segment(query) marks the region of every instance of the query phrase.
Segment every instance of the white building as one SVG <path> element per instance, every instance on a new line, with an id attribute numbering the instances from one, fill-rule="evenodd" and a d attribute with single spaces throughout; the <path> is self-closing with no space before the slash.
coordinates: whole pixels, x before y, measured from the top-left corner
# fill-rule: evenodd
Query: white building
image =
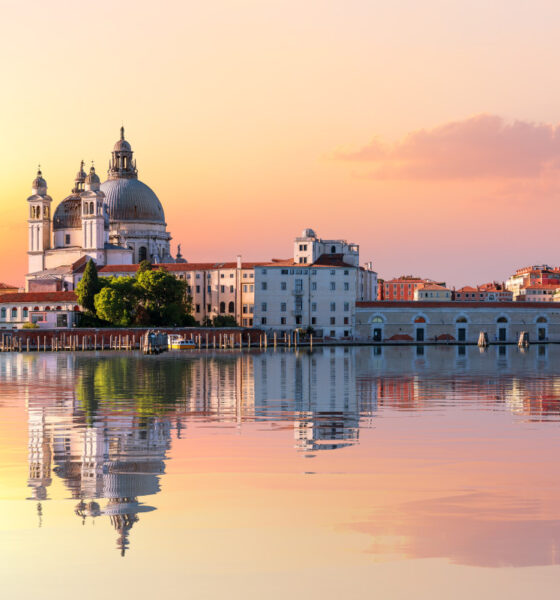
<path id="1" fill-rule="evenodd" d="M 342 240 L 325 240 L 318 238 L 313 230 L 307 229 L 294 242 L 294 260 L 278 261 L 255 267 L 255 308 L 254 323 L 256 327 L 281 333 L 301 329 L 313 328 L 316 334 L 334 338 L 349 337 L 353 335 L 355 305 L 357 301 L 375 300 L 377 292 L 377 274 L 371 269 L 371 263 L 364 267 L 359 267 L 359 246 Z"/>
<path id="2" fill-rule="evenodd" d="M 37 293 L 20 293 L 0 295 L 0 330 L 21 329 L 25 323 L 34 323 L 40 328 L 52 329 L 57 328 L 71 328 L 76 322 L 79 308 L 75 294 L 71 292 L 41 292 Z"/>
<path id="3" fill-rule="evenodd" d="M 52 215 L 51 210 L 52 199 L 47 193 L 47 183 L 40 170 L 32 184 L 32 194 L 27 200 L 29 207 L 28 232 L 28 272 L 26 279 L 28 290 L 47 289 L 51 291 L 70 289 L 67 275 L 71 273 L 73 265 L 83 258 L 92 258 L 98 266 L 132 264 L 147 259 L 155 263 L 174 262 L 170 254 L 170 235 L 167 231 L 163 207 L 154 192 L 145 184 L 138 180 L 136 164 L 130 144 L 124 138 L 124 128 L 121 128 L 121 136 L 114 146 L 108 172 L 108 179 L 102 184 L 92 165 L 88 175 L 84 171 L 82 162 L 70 195 L 60 202 Z"/>

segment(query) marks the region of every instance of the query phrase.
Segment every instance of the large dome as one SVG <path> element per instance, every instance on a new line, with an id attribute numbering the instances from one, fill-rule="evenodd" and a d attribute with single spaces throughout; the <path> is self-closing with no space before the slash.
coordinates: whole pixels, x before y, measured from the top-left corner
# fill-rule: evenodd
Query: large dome
<path id="1" fill-rule="evenodd" d="M 53 216 L 53 230 L 70 229 L 76 228 L 78 229 L 82 227 L 81 214 L 81 199 L 79 195 L 70 195 L 61 202 L 57 207 Z"/>
<path id="2" fill-rule="evenodd" d="M 107 205 L 110 222 L 121 221 L 158 223 L 165 224 L 165 217 L 162 205 L 156 195 L 148 186 L 137 179 L 110 179 L 101 184 L 100 190 L 104 192 L 106 197 L 105 201 Z"/>

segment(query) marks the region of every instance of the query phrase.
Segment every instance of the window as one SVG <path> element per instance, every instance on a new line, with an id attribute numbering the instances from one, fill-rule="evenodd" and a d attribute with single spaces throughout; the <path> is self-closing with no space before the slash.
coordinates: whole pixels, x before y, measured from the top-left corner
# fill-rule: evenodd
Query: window
<path id="1" fill-rule="evenodd" d="M 335 335 L 336 335 L 334 330 L 330 330 L 330 337 L 335 337 Z"/>
<path id="2" fill-rule="evenodd" d="M 316 275 L 316 269 L 312 269 L 311 272 L 312 275 Z"/>
<path id="3" fill-rule="evenodd" d="M 267 323 L 267 319 L 266 317 L 262 317 L 261 319 L 261 323 L 262 325 L 266 325 Z"/>
<path id="4" fill-rule="evenodd" d="M 303 280 L 301 279 L 296 279 L 295 282 L 295 290 L 298 291 L 302 291 L 303 287 Z"/>
<path id="5" fill-rule="evenodd" d="M 311 282 L 311 289 L 312 291 L 316 291 L 317 287 L 317 283 L 315 282 Z"/>
<path id="6" fill-rule="evenodd" d="M 373 323 L 383 323 L 383 321 L 382 317 L 378 316 L 376 316 L 370 321 Z"/>
<path id="7" fill-rule="evenodd" d="M 466 317 L 459 317 L 456 319 L 456 323 L 467 323 L 467 321 Z"/>
<path id="8" fill-rule="evenodd" d="M 228 311 L 229 313 L 233 313 L 234 311 L 234 302 L 232 301 L 230 301 L 228 305 Z"/>
<path id="9" fill-rule="evenodd" d="M 68 245 L 70 244 L 70 234 L 66 234 L 65 237 L 65 244 Z"/>
<path id="10" fill-rule="evenodd" d="M 330 282 L 330 290 L 333 291 L 336 289 L 336 283 L 334 282 Z"/>
<path id="11" fill-rule="evenodd" d="M 266 269 L 262 269 L 261 272 L 261 274 L 265 275 L 267 274 L 267 270 Z"/>
<path id="12" fill-rule="evenodd" d="M 261 311 L 263 312 L 267 312 L 267 303 L 262 303 L 261 306 Z"/>
<path id="13" fill-rule="evenodd" d="M 247 273 L 243 273 L 243 278 L 247 278 L 248 277 Z"/>
<path id="14" fill-rule="evenodd" d="M 332 312 L 336 311 L 336 304 L 335 302 L 331 302 L 330 305 L 330 311 Z"/>
<path id="15" fill-rule="evenodd" d="M 196 293 L 200 293 L 200 285 L 197 285 L 196 288 Z"/>
<path id="16" fill-rule="evenodd" d="M 281 302 L 280 308 L 281 312 L 286 312 L 287 308 L 287 304 L 283 302 L 282 304 Z"/>
<path id="17" fill-rule="evenodd" d="M 0 318 L 2 319 L 6 319 L 6 308 L 2 307 L 0 310 Z"/>
<path id="18" fill-rule="evenodd" d="M 11 318 L 13 319 L 17 318 L 17 308 L 15 307 L 14 306 L 11 310 Z"/>
<path id="19" fill-rule="evenodd" d="M 246 304 L 244 304 L 242 308 L 242 310 L 243 314 L 247 314 L 248 312 L 248 305 Z"/>
<path id="20" fill-rule="evenodd" d="M 220 286 L 220 291 L 221 293 L 225 293 L 225 286 L 223 285 Z"/>
<path id="21" fill-rule="evenodd" d="M 287 288 L 287 283 L 284 281 L 282 281 L 281 284 L 281 290 L 286 290 Z"/>
<path id="22" fill-rule="evenodd" d="M 344 282 L 344 291 L 349 291 L 349 284 L 348 282 Z"/>
<path id="23" fill-rule="evenodd" d="M 250 285 L 249 287 L 249 291 L 252 292 L 254 292 L 254 285 Z"/>
<path id="24" fill-rule="evenodd" d="M 335 325 L 336 321 L 336 318 L 334 317 L 330 317 L 330 323 L 331 325 Z"/>
<path id="25" fill-rule="evenodd" d="M 497 320 L 498 323 L 507 323 L 508 321 L 506 317 L 499 317 Z"/>
<path id="26" fill-rule="evenodd" d="M 212 311 L 212 309 L 211 304 L 207 304 L 207 313 L 213 312 Z"/>
<path id="27" fill-rule="evenodd" d="M 426 319 L 424 317 L 420 316 L 419 316 L 414 319 L 414 323 L 426 323 Z"/>
<path id="28" fill-rule="evenodd" d="M 196 305 L 195 309 L 196 313 L 200 313 L 200 304 L 196 304 Z"/>
<path id="29" fill-rule="evenodd" d="M 302 323 L 302 317 L 300 316 L 296 316 L 295 319 L 296 324 L 299 325 Z"/>
<path id="30" fill-rule="evenodd" d="M 225 302 L 221 301 L 219 307 L 219 312 L 221 313 L 225 313 Z"/>
<path id="31" fill-rule="evenodd" d="M 546 317 L 545 317 L 542 316 L 538 318 L 536 322 L 539 323 L 546 323 L 547 321 Z"/>
<path id="32" fill-rule="evenodd" d="M 286 323 L 286 317 L 281 317 L 281 321 L 280 319 L 282 325 L 285 325 Z"/>
<path id="33" fill-rule="evenodd" d="M 207 288 L 207 292 L 210 293 L 211 293 L 211 285 L 208 285 Z"/>
<path id="34" fill-rule="evenodd" d="M 139 252 L 138 256 L 139 258 L 139 262 L 141 262 L 147 259 L 147 248 L 143 246 L 139 248 Z M 66 243 L 69 243 L 69 239 L 68 242 Z"/>
<path id="35" fill-rule="evenodd" d="M 337 253 L 336 252 L 336 246 L 332 245 L 334 246 L 331 246 L 331 254 Z"/>
<path id="36" fill-rule="evenodd" d="M 289 272 L 288 269 L 282 269 L 281 272 L 282 275 L 286 275 L 290 273 Z"/>
<path id="37" fill-rule="evenodd" d="M 312 312 L 316 312 L 317 308 L 317 304 L 314 302 L 312 303 L 311 304 L 311 310 Z"/>
<path id="38" fill-rule="evenodd" d="M 29 312 L 27 307 L 24 307 L 23 310 L 23 315 L 22 313 L 23 318 L 28 318 L 28 316 Z"/>
<path id="39" fill-rule="evenodd" d="M 261 289 L 263 290 L 267 290 L 267 282 L 261 282 Z"/>
<path id="40" fill-rule="evenodd" d="M 225 276 L 222 272 L 220 275 L 220 278 L 224 278 Z"/>
<path id="41" fill-rule="evenodd" d="M 230 285 L 230 293 L 234 293 L 234 286 L 232 285 Z"/>
<path id="42" fill-rule="evenodd" d="M 348 317 L 344 317 L 343 323 L 346 325 L 350 324 L 349 323 L 349 319 Z"/>
<path id="43" fill-rule="evenodd" d="M 344 311 L 347 312 L 350 310 L 350 304 L 347 302 L 345 302 L 344 305 Z"/>
<path id="44" fill-rule="evenodd" d="M 333 276 L 337 273 L 336 272 L 333 268 L 331 271 L 330 269 L 330 275 Z"/>
<path id="45" fill-rule="evenodd" d="M 232 273 L 230 273 L 229 277 L 232 278 L 234 277 L 234 274 Z"/>
<path id="46" fill-rule="evenodd" d="M 314 325 L 316 324 L 316 317 L 312 317 L 311 320 L 311 324 Z"/>
<path id="47" fill-rule="evenodd" d="M 197 273 L 196 276 L 197 279 L 200 279 L 200 273 Z"/>
<path id="48" fill-rule="evenodd" d="M 248 284 L 247 286 L 246 284 L 242 286 L 242 290 L 243 292 L 247 292 L 248 290 Z"/>
<path id="49" fill-rule="evenodd" d="M 344 274 L 345 276 L 349 275 L 349 270 L 344 270 Z M 410 288 L 410 283 L 409 286 Z"/>

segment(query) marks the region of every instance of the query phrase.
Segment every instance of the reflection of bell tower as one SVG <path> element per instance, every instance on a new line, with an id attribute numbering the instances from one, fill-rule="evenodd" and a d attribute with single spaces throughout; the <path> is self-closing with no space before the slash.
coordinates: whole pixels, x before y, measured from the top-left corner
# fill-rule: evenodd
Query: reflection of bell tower
<path id="1" fill-rule="evenodd" d="M 29 475 L 27 483 L 32 491 L 32 499 L 43 500 L 47 499 L 47 488 L 52 484 L 51 471 L 52 452 L 48 434 L 44 410 L 43 408 L 29 408 L 28 433 L 28 455 Z"/>

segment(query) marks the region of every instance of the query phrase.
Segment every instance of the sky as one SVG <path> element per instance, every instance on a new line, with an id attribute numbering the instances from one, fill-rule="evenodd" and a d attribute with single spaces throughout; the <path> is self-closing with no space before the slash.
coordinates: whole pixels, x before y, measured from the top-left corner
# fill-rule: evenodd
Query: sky
<path id="1" fill-rule="evenodd" d="M 348 0 L 294 1 L 215 0 L 207 3 L 184 1 L 97 1 L 53 0 L 49 2 L 0 0 L 3 27 L 0 42 L 2 89 L 0 96 L 0 282 L 23 285 L 27 262 L 27 199 L 39 163 L 55 205 L 69 194 L 81 159 L 103 175 L 122 123 L 135 153 L 140 178 L 154 190 L 164 206 L 174 254 L 179 242 L 188 261 L 226 261 L 240 254 L 248 261 L 290 257 L 293 238 L 309 226 L 324 238 L 343 238 L 360 245 L 361 262 L 372 261 L 381 278 L 411 274 L 445 281 L 453 287 L 506 279 L 516 268 L 535 263 L 560 264 L 556 225 L 560 188 L 560 81 L 558 75 L 560 3 L 553 1 Z"/>

